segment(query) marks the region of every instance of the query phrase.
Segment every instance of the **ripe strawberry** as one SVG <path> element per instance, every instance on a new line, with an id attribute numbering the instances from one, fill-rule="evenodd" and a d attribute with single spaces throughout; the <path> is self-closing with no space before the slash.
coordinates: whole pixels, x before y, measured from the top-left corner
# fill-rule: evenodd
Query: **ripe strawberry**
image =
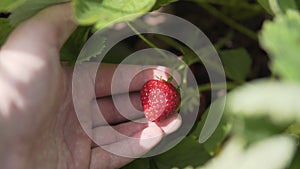
<path id="1" fill-rule="evenodd" d="M 180 94 L 172 84 L 164 80 L 159 80 L 154 79 L 147 81 L 143 86 L 140 94 L 140 98 L 144 109 L 144 113 L 146 117 L 149 121 L 158 122 L 166 118 L 170 115 L 174 113 L 176 111 L 180 104 Z"/>

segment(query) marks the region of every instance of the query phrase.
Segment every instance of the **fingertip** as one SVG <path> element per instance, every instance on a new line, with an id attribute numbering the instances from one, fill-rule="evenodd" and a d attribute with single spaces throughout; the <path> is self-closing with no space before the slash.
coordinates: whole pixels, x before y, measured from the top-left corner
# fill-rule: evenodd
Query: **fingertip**
<path id="1" fill-rule="evenodd" d="M 62 3 L 64 4 L 59 4 L 48 7 L 42 10 L 32 17 L 19 24 L 16 28 L 11 34 L 3 46 L 3 49 L 9 50 L 26 52 L 40 57 L 43 56 L 52 57 L 54 52 L 52 50 L 58 51 L 71 34 L 76 28 L 77 24 L 74 18 L 74 13 L 70 3 Z"/>
<path id="2" fill-rule="evenodd" d="M 143 130 L 140 134 L 140 138 L 139 145 L 145 149 L 145 150 L 149 150 L 151 149 L 159 143 L 162 139 L 164 134 L 162 130 L 156 125 L 149 125 L 148 127 Z"/>
<path id="3" fill-rule="evenodd" d="M 180 115 L 177 113 L 175 113 L 166 119 L 162 121 L 158 122 L 156 122 L 157 126 L 159 126 L 163 132 L 167 135 L 168 135 L 178 130 L 180 127 L 182 123 L 182 119 Z"/>
<path id="4" fill-rule="evenodd" d="M 171 83 L 175 86 L 177 86 L 181 84 L 181 76 L 179 72 L 174 69 L 168 68 L 170 67 L 160 66 L 156 66 L 154 70 L 153 68 L 153 75 L 154 77 L 152 78 L 156 78 L 158 77 L 163 79 L 167 81 L 171 75 L 172 79 Z"/>
<path id="5" fill-rule="evenodd" d="M 158 126 L 154 125 L 150 125 L 141 131 L 135 134 L 131 137 L 129 137 L 125 139 L 120 140 L 111 144 L 101 146 L 101 148 L 114 155 L 125 158 L 136 158 L 140 157 L 149 151 L 159 143 L 162 139 L 164 134 L 163 132 Z"/>

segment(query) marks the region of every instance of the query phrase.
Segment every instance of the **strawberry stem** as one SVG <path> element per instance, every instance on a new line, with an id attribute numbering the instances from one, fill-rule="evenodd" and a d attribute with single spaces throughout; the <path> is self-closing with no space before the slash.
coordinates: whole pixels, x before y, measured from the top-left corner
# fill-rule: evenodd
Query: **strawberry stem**
<path id="1" fill-rule="evenodd" d="M 167 82 L 169 82 L 170 83 L 173 79 L 172 75 L 171 77 L 170 75 L 167 80 Z"/>
<path id="2" fill-rule="evenodd" d="M 162 76 L 159 76 L 155 75 L 155 79 L 156 78 L 159 80 L 163 80 Z"/>

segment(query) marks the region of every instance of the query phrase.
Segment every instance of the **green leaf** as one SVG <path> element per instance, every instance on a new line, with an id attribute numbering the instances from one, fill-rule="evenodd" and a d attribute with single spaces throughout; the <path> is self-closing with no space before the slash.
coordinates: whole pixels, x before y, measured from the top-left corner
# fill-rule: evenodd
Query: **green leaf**
<path id="1" fill-rule="evenodd" d="M 87 48 L 83 48 L 83 51 L 82 49 L 80 55 L 77 59 L 77 62 L 80 63 L 88 61 L 91 61 L 93 59 L 97 60 L 97 57 L 100 56 L 105 49 L 106 48 L 106 44 L 107 38 L 102 36 L 100 38 L 98 35 L 97 39 L 97 43 L 89 43 L 89 46 Z"/>
<path id="2" fill-rule="evenodd" d="M 180 91 L 182 100 L 181 99 L 181 104 L 180 108 L 182 113 L 188 113 L 192 112 L 198 107 L 199 107 L 200 102 L 199 104 L 200 97 L 198 93 L 200 93 L 194 87 L 190 87 L 184 84 L 183 83 L 180 87 Z M 174 63 L 173 65 L 175 65 Z"/>
<path id="3" fill-rule="evenodd" d="M 95 29 L 101 29 L 114 23 L 119 22 L 131 20 L 139 15 L 149 11 L 155 3 L 155 0 L 144 0 L 140 1 L 134 0 L 97 0 L 99 1 L 91 0 L 73 0 L 73 4 L 75 11 L 75 17 L 80 24 L 87 25 L 95 24 Z"/>
<path id="4" fill-rule="evenodd" d="M 33 16 L 40 11 L 45 8 L 49 6 L 53 5 L 70 1 L 71 0 L 27 0 L 27 1 L 12 11 L 12 13 L 9 18 L 10 18 L 12 24 L 15 25 L 16 25 L 25 20 Z"/>
<path id="5" fill-rule="evenodd" d="M 150 169 L 167 169 L 171 167 L 167 165 L 159 162 L 158 161 L 153 159 L 152 157 L 149 161 L 150 165 Z"/>
<path id="6" fill-rule="evenodd" d="M 237 81 L 237 82 L 241 82 L 245 81 L 246 78 L 250 71 L 251 66 L 252 62 L 251 58 L 247 51 L 243 48 L 239 48 L 237 49 L 227 50 L 223 51 L 220 53 L 221 57 L 221 60 L 223 64 L 226 75 L 227 76 L 231 79 Z"/>
<path id="7" fill-rule="evenodd" d="M 271 68 L 273 72 L 279 75 L 284 79 L 292 81 L 296 81 L 300 82 L 299 66 L 300 60 L 299 54 L 300 52 L 300 15 L 298 12 L 290 10 L 284 15 L 279 15 L 275 17 L 274 21 L 267 21 L 264 23 L 260 38 L 260 42 L 263 48 L 267 51 L 270 56 L 271 62 Z"/>
<path id="8" fill-rule="evenodd" d="M 203 145 L 207 152 L 208 152 L 212 155 L 217 155 L 215 154 L 219 153 L 220 149 L 222 146 L 222 145 L 229 134 L 231 130 L 232 126 L 231 122 L 224 119 L 223 118 L 213 134 L 207 141 L 203 143 Z"/>
<path id="9" fill-rule="evenodd" d="M 132 48 L 130 47 L 126 44 L 122 43 L 118 43 L 113 47 L 106 53 L 104 58 L 103 58 L 102 62 L 107 63 L 120 64 L 125 58 L 133 53 Z M 146 56 L 145 60 L 147 58 Z"/>
<path id="10" fill-rule="evenodd" d="M 284 125 L 273 124 L 269 117 L 265 116 L 263 117 L 250 117 L 243 119 L 239 118 L 233 126 L 233 133 L 242 137 L 246 140 L 248 144 L 262 140 L 272 136 L 276 134 L 279 134 L 284 133 L 287 127 Z"/>
<path id="11" fill-rule="evenodd" d="M 152 10 L 156 10 L 160 8 L 161 7 L 165 6 L 171 3 L 178 1 L 179 0 L 156 0 L 156 2 L 152 9 Z"/>
<path id="12" fill-rule="evenodd" d="M 61 54 L 61 61 L 66 62 L 70 63 L 68 64 L 73 64 L 75 63 L 80 51 L 88 38 L 90 27 L 78 27 L 72 34 L 66 42 L 62 48 L 60 52 Z M 87 59 L 89 59 L 88 57 Z"/>
<path id="13" fill-rule="evenodd" d="M 232 132 L 236 135 L 240 136 L 247 140 L 248 143 L 252 143 L 256 141 L 261 140 L 276 134 L 287 133 L 295 134 L 295 128 L 291 128 L 291 123 L 300 122 L 300 107 L 297 101 L 297 99 L 300 93 L 300 85 L 285 82 L 265 81 L 259 81 L 253 82 L 236 89 L 227 95 L 227 99 L 225 113 L 226 116 L 234 115 L 233 117 L 233 127 Z"/>
<path id="14" fill-rule="evenodd" d="M 298 9 L 300 9 L 300 0 L 295 0 L 296 6 L 297 4 Z"/>
<path id="15" fill-rule="evenodd" d="M 201 137 L 207 138 L 206 134 L 201 130 L 204 130 L 204 124 L 207 129 L 206 133 L 210 133 L 211 134 L 207 140 L 203 143 L 202 143 L 207 152 L 208 152 L 212 155 L 214 155 L 218 152 L 220 147 L 230 132 L 232 127 L 232 121 L 228 118 L 223 115 L 220 121 L 221 122 L 216 122 L 218 118 L 219 115 L 211 115 L 211 117 L 209 117 L 211 120 L 208 119 L 208 113 L 210 109 L 211 111 L 211 107 L 220 106 L 224 103 L 223 102 L 224 98 L 219 98 L 218 100 L 214 101 L 211 105 L 204 113 L 201 118 L 201 120 L 193 131 L 189 136 L 195 139 L 204 140 Z M 220 113 L 215 111 L 216 112 L 209 112 L 212 113 Z M 217 123 L 217 127 L 213 124 Z"/>
<path id="16" fill-rule="evenodd" d="M 149 160 L 149 158 L 141 158 L 137 159 L 125 166 L 120 169 L 150 169 Z"/>
<path id="17" fill-rule="evenodd" d="M 299 122 L 297 123 L 293 123 L 292 126 L 291 124 L 287 130 L 287 134 L 288 133 L 298 138 L 300 138 L 300 123 Z"/>
<path id="18" fill-rule="evenodd" d="M 300 149 L 299 144 L 297 150 L 295 157 L 294 155 L 294 158 L 289 168 L 287 169 L 299 169 L 300 163 Z"/>
<path id="19" fill-rule="evenodd" d="M 209 158 L 210 160 L 210 156 L 201 144 L 198 143 L 198 141 L 190 137 L 186 137 L 176 146 L 170 150 L 160 155 L 154 157 L 154 159 L 157 163 L 165 166 L 169 166 L 169 168 L 174 167 L 183 168 L 189 166 L 196 166 L 203 165 Z"/>
<path id="20" fill-rule="evenodd" d="M 251 146 L 244 150 L 245 144 L 245 140 L 238 138 L 232 138 L 219 155 L 208 163 L 203 167 L 196 168 L 198 169 L 221 169 L 219 168 L 237 169 L 282 169 L 287 167 L 292 159 L 296 145 L 294 139 L 288 136 L 282 135 L 278 136 L 275 136 L 251 145 Z"/>
<path id="21" fill-rule="evenodd" d="M 11 32 L 13 31 L 13 28 L 9 23 L 8 19 L 2 18 L 0 18 L 0 46 L 2 46 Z"/>
<path id="22" fill-rule="evenodd" d="M 27 0 L 1 0 L 0 3 L 0 12 L 11 12 L 11 11 L 19 6 Z"/>
<path id="23" fill-rule="evenodd" d="M 292 9 L 297 10 L 297 5 L 295 1 L 297 0 L 277 0 L 277 3 L 280 8 L 282 12 L 286 12 L 287 10 Z M 274 2 L 276 1 L 274 0 L 273 0 Z M 273 1 L 268 1 L 271 2 Z"/>
<path id="24" fill-rule="evenodd" d="M 236 89 L 229 94 L 228 93 L 226 104 L 226 113 L 234 114 L 237 116 L 247 118 L 252 118 L 269 117 L 272 122 L 277 125 L 286 125 L 291 123 L 295 121 L 300 121 L 300 106 L 299 102 L 300 90 L 300 85 L 292 83 L 284 82 L 278 82 L 262 80 L 260 81 L 253 82 Z"/>
<path id="25" fill-rule="evenodd" d="M 258 2 L 268 13 L 273 14 L 273 13 L 271 9 L 269 4 L 269 0 L 257 0 Z"/>
<path id="26" fill-rule="evenodd" d="M 297 3 L 299 3 L 299 0 L 258 0 L 258 1 L 261 5 L 262 6 L 271 14 L 281 14 L 286 12 L 287 10 L 292 9 L 296 9 L 298 8 Z"/>

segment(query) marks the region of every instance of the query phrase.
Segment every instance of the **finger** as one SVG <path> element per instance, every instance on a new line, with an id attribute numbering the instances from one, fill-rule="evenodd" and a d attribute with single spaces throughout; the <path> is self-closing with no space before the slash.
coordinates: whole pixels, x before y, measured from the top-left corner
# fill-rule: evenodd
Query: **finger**
<path id="1" fill-rule="evenodd" d="M 180 84 L 180 75 L 176 71 L 172 71 L 168 68 L 163 66 L 150 66 L 130 65 L 120 64 L 122 65 L 106 64 L 101 64 L 96 76 L 95 85 L 95 89 L 96 97 L 100 97 L 107 96 L 113 94 L 125 93 L 131 91 L 139 91 L 142 87 L 145 82 L 152 79 L 159 77 L 166 80 L 171 76 L 174 76 L 172 83 L 176 84 Z"/>
<path id="2" fill-rule="evenodd" d="M 166 80 L 171 76 L 174 77 L 172 83 L 175 85 L 180 84 L 181 78 L 178 72 L 170 70 L 169 68 L 161 66 L 149 66 L 113 64 L 107 64 L 105 63 L 101 64 L 94 62 L 89 62 L 77 65 L 76 66 L 76 75 L 77 86 L 82 89 L 86 90 L 88 85 L 89 86 L 91 82 L 95 87 L 93 88 L 95 95 L 93 95 L 93 92 L 88 92 L 92 95 L 90 97 L 92 100 L 95 96 L 97 98 L 104 97 L 116 94 L 126 93 L 134 91 L 139 91 L 145 82 L 151 79 L 159 77 Z"/>
<path id="3" fill-rule="evenodd" d="M 138 93 L 132 93 L 128 94 L 121 94 L 113 97 L 104 97 L 96 100 L 99 107 L 100 112 L 95 110 L 92 114 L 92 120 L 93 127 L 95 127 L 108 124 L 117 124 L 123 122 L 140 118 L 144 116 L 142 105 L 140 99 L 140 94 Z"/>
<path id="4" fill-rule="evenodd" d="M 97 103 L 99 107 L 100 112 L 96 111 L 95 110 L 92 114 L 92 120 L 93 128 L 100 126 L 109 124 L 112 125 L 144 117 L 144 115 L 139 93 L 132 93 L 128 95 L 126 94 L 121 94 L 117 96 L 115 96 L 113 100 L 112 97 L 107 97 L 99 99 L 97 99 Z M 176 130 L 177 130 L 175 126 L 179 127 L 181 124 L 182 120 L 180 115 L 176 113 L 164 120 L 157 123 L 166 133 L 172 132 L 171 129 Z M 128 98 L 129 95 L 129 100 Z"/>
<path id="5" fill-rule="evenodd" d="M 30 19 L 20 24 L 13 32 L 10 36 L 5 44 L 2 49 L 5 50 L 12 50 L 16 51 L 27 52 L 34 55 L 42 57 L 51 57 L 53 54 L 53 52 L 58 52 L 60 48 L 74 30 L 76 26 L 75 22 L 73 18 L 73 13 L 72 8 L 70 3 L 61 4 L 53 6 L 46 8 Z"/>
<path id="6" fill-rule="evenodd" d="M 167 135 L 172 133 L 179 129 L 182 123 L 182 119 L 180 115 L 181 114 L 175 113 L 174 114 L 170 116 L 166 119 L 162 121 L 158 122 L 156 122 L 156 125 L 160 127 L 165 134 L 167 134 Z"/>
<path id="7" fill-rule="evenodd" d="M 141 156 L 147 152 L 160 142 L 163 136 L 163 131 L 159 127 L 155 125 L 151 125 L 135 135 L 138 139 L 126 139 L 119 142 L 104 146 L 95 148 L 92 151 L 91 162 L 90 167 L 91 169 L 102 168 L 119 168 L 132 161 L 133 159 Z"/>
<path id="8" fill-rule="evenodd" d="M 149 123 L 153 123 L 148 121 L 144 118 L 132 122 L 122 123 L 118 125 L 112 126 L 103 126 L 97 127 L 93 129 L 93 141 L 98 145 L 104 145 L 111 144 L 118 141 L 126 139 L 133 136 L 134 134 L 139 132 L 145 128 L 148 127 Z M 174 114 L 168 118 L 163 121 L 152 124 L 158 126 L 163 132 L 163 133 L 167 135 L 172 133 L 176 131 L 181 126 L 182 122 L 181 116 L 178 114 Z"/>
<path id="9" fill-rule="evenodd" d="M 103 126 L 97 127 L 93 129 L 93 137 L 92 137 L 95 144 L 99 146 L 111 144 L 115 142 L 117 142 L 121 140 L 128 139 L 129 137 L 133 137 L 133 135 L 141 131 L 147 127 L 148 127 L 148 123 L 146 119 L 144 118 L 145 119 L 140 119 L 135 122 L 130 122 L 122 123 L 118 125 L 112 126 Z"/>
<path id="10" fill-rule="evenodd" d="M 7 113 L 11 111 L 18 112 L 22 111 L 31 112 L 36 112 L 32 109 L 38 109 L 47 111 L 53 109 L 54 105 L 58 104 L 64 98 L 60 97 L 67 92 L 64 88 L 56 88 L 59 86 L 63 86 L 64 81 L 63 79 L 64 73 L 60 66 L 59 57 L 59 49 L 63 43 L 76 26 L 72 19 L 72 10 L 70 4 L 66 4 L 53 6 L 42 11 L 30 19 L 22 23 L 14 30 L 0 50 L 0 75 L 3 87 L 2 88 L 5 92 L 2 99 L 6 100 L 4 113 Z M 37 105 L 35 101 L 30 101 L 28 98 L 36 99 L 43 103 L 47 103 L 50 107 L 47 107 L 42 104 Z M 37 91 L 49 91 L 47 92 L 40 92 L 36 95 Z M 54 102 L 49 103 L 49 99 Z M 57 94 L 58 89 L 61 93 Z M 40 96 L 33 98 L 32 96 Z M 60 98 L 58 99 L 50 99 L 52 98 Z M 40 112 L 40 115 L 44 114 Z"/>

